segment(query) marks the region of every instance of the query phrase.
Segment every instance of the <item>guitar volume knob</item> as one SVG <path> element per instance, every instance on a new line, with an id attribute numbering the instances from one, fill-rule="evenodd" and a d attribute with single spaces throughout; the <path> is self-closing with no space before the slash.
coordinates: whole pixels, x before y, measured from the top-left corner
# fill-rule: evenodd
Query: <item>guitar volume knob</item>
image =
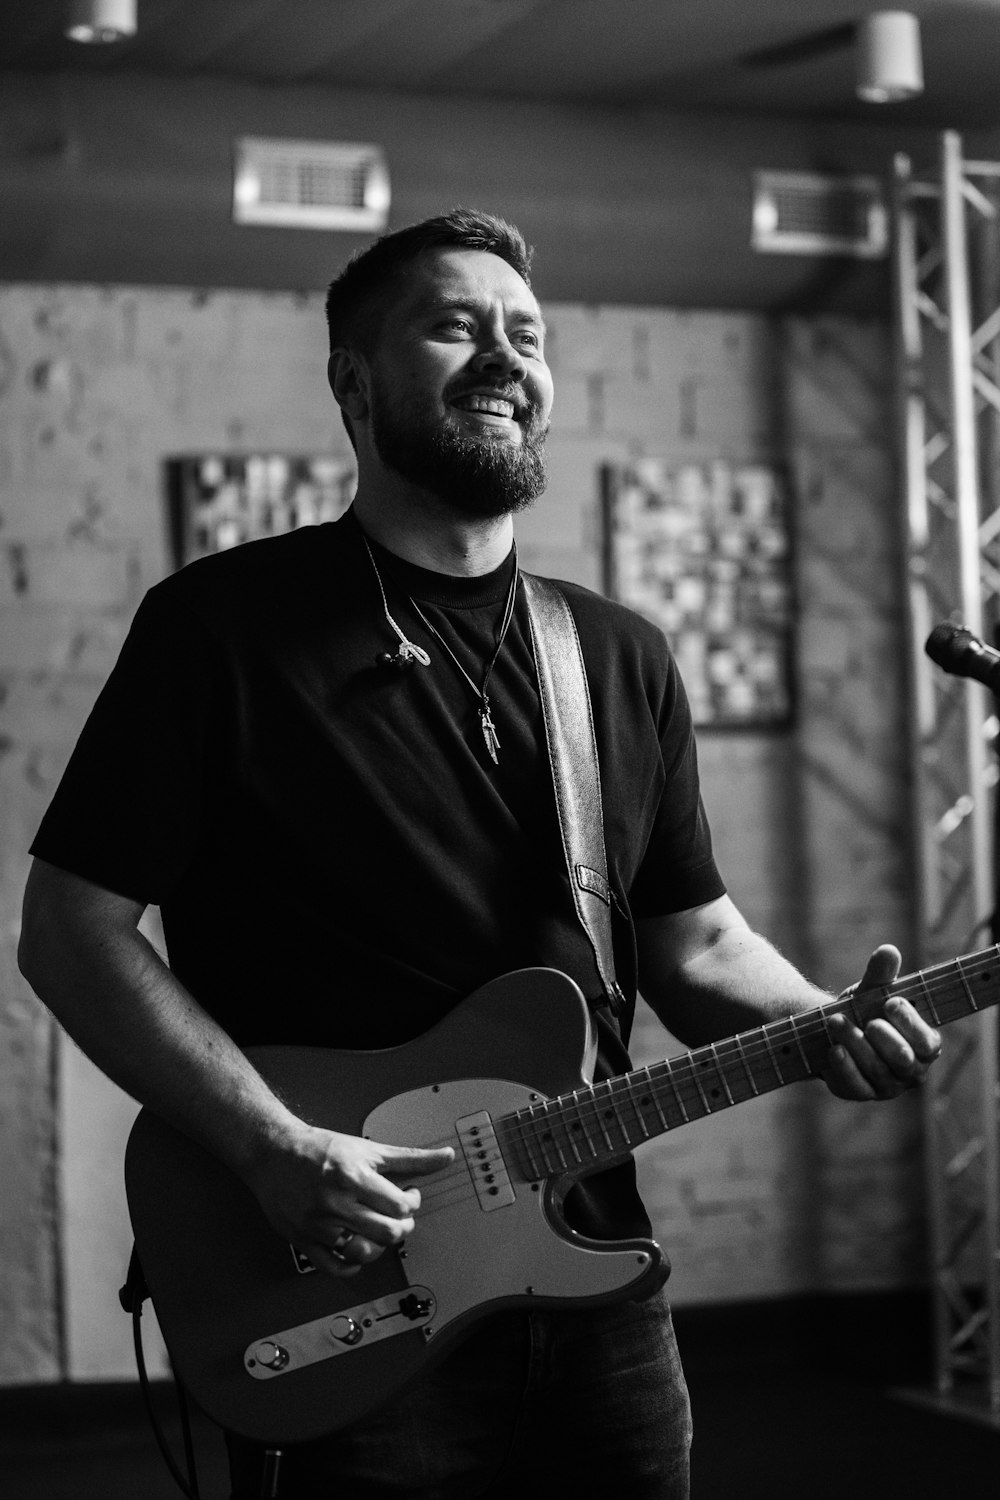
<path id="1" fill-rule="evenodd" d="M 290 1354 L 285 1347 L 273 1341 L 269 1340 L 258 1343 L 253 1350 L 253 1358 L 261 1365 L 268 1369 L 277 1371 L 285 1368 L 290 1363 Z"/>

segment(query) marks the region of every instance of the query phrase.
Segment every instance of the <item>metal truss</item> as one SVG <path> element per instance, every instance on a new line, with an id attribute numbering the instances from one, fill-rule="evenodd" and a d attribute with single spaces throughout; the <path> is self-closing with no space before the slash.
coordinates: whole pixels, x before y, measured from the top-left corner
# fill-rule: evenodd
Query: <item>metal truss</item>
<path id="1" fill-rule="evenodd" d="M 917 911 L 916 947 L 923 965 L 989 944 L 997 902 L 993 787 L 997 778 L 997 701 L 982 685 L 947 675 L 929 662 L 923 646 L 934 624 L 951 619 L 992 643 L 1000 610 L 1000 164 L 963 160 L 960 137 L 946 133 L 934 173 L 917 179 L 906 156 L 896 157 L 893 194 L 895 313 L 907 576 Z M 1000 1174 L 997 1013 L 991 1010 L 948 1028 L 945 1058 L 924 1088 L 926 1165 L 933 1277 L 936 1390 L 940 1401 L 1000 1420 Z"/>

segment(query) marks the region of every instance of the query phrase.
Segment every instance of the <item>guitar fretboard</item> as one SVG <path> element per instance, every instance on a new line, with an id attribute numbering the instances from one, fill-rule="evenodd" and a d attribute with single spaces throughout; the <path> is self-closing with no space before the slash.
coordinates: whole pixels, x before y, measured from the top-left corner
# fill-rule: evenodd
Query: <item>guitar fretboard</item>
<path id="1" fill-rule="evenodd" d="M 1000 997 L 1000 947 L 996 946 L 898 978 L 891 985 L 879 987 L 782 1019 L 573 1092 L 527 1106 L 496 1123 L 503 1146 L 512 1148 L 525 1176 L 532 1180 L 606 1165 L 660 1134 L 783 1086 L 819 1075 L 831 1046 L 830 1017 L 844 1013 L 861 1028 L 881 1013 L 886 1000 L 898 995 L 908 1000 L 925 1020 L 938 1027 L 996 1005 Z"/>

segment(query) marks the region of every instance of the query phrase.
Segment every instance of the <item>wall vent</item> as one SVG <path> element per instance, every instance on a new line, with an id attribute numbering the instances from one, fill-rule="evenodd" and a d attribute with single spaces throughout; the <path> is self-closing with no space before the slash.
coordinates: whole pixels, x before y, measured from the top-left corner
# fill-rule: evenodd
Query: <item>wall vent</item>
<path id="1" fill-rule="evenodd" d="M 886 255 L 888 247 L 888 214 L 881 180 L 871 176 L 832 177 L 816 174 L 762 171 L 754 173 L 752 248 L 762 252 L 800 254 L 832 254 L 874 259 Z"/>
<path id="2" fill-rule="evenodd" d="M 236 223 L 364 232 L 381 231 L 387 226 L 390 195 L 388 172 L 382 149 L 376 145 L 242 137 L 234 142 L 234 218 Z"/>

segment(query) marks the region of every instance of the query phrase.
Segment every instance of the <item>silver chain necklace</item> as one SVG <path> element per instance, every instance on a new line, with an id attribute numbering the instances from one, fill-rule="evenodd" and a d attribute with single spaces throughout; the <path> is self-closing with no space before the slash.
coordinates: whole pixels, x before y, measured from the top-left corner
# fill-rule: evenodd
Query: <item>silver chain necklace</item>
<path id="1" fill-rule="evenodd" d="M 477 685 L 449 645 L 412 596 L 408 595 L 409 603 L 424 625 L 445 651 L 479 700 L 479 716 L 485 747 L 494 764 L 498 764 L 500 743 L 492 716 L 490 700 L 487 692 L 489 681 L 513 617 L 518 578 L 516 543 L 514 549 L 514 564 L 501 624 L 494 651 L 486 667 L 481 686 Z M 377 659 L 379 664 L 401 669 L 409 668 L 414 660 L 427 667 L 431 659 L 423 649 L 408 639 L 390 613 L 380 573 L 366 535 L 361 532 L 379 588 L 385 617 L 401 643 L 395 658 L 384 652 Z"/>
<path id="2" fill-rule="evenodd" d="M 481 687 L 477 685 L 441 634 L 424 613 L 415 599 L 410 597 L 411 605 L 427 628 L 439 642 L 480 701 L 479 715 L 485 746 L 494 764 L 498 764 L 498 751 L 500 744 L 492 717 L 490 701 L 487 691 L 489 680 L 501 650 L 513 616 L 518 578 L 516 544 L 514 550 L 514 565 L 501 625 L 494 651 L 485 670 Z"/>

